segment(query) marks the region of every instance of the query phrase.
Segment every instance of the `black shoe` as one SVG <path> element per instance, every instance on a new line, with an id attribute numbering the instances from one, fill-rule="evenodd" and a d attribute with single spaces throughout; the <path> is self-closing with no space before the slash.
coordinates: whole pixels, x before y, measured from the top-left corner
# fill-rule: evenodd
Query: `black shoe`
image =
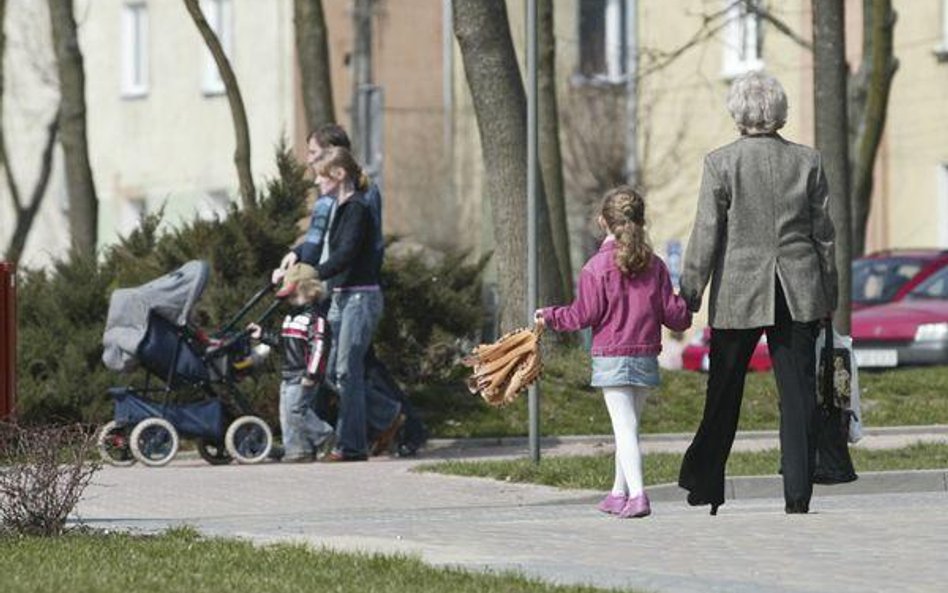
<path id="1" fill-rule="evenodd" d="M 413 457 L 417 456 L 418 450 L 421 447 L 418 444 L 409 442 L 403 442 L 398 445 L 397 450 L 397 457 L 404 458 Z"/>
<path id="2" fill-rule="evenodd" d="M 809 511 L 809 506 L 808 502 L 804 501 L 791 501 L 786 503 L 785 510 L 786 514 L 807 514 Z"/>
<path id="3" fill-rule="evenodd" d="M 267 456 L 269 460 L 277 461 L 281 461 L 285 455 L 285 451 L 283 447 L 278 445 L 273 445 L 270 450 Z"/>
<path id="4" fill-rule="evenodd" d="M 711 501 L 701 497 L 696 492 L 689 491 L 687 498 L 687 503 L 691 506 L 698 506 L 711 505 L 710 512 L 711 516 L 717 515 L 718 507 L 723 504 L 723 501 Z"/>

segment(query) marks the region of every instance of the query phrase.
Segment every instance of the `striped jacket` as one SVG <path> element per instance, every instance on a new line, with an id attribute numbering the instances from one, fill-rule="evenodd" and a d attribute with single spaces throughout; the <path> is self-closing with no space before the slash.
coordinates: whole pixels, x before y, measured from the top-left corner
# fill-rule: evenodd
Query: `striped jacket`
<path id="1" fill-rule="evenodd" d="M 324 378 L 328 359 L 330 340 L 330 333 L 327 321 L 317 313 L 313 307 L 308 307 L 286 315 L 280 331 L 280 342 L 283 352 L 282 378 L 287 379 L 295 379 L 304 375 L 318 382 Z M 267 341 L 276 342 L 272 339 Z"/>

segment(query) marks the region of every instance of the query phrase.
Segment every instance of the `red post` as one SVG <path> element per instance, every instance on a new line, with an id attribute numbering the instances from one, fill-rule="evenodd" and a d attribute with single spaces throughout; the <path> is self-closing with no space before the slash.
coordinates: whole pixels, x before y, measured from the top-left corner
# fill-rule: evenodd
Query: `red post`
<path id="1" fill-rule="evenodd" d="M 15 264 L 6 262 L 0 262 L 0 421 L 11 420 L 14 413 L 16 389 L 16 349 L 17 345 L 16 326 L 16 283 Z"/>

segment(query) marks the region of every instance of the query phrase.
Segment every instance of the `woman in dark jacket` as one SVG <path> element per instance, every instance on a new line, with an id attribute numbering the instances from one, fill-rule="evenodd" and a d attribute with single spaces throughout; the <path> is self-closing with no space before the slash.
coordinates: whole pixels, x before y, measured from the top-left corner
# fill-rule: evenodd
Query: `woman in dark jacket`
<path id="1" fill-rule="evenodd" d="M 383 299 L 379 284 L 381 253 L 376 249 L 377 233 L 365 192 L 368 187 L 368 180 L 349 151 L 343 148 L 328 148 L 315 166 L 316 180 L 322 194 L 335 197 L 337 205 L 331 220 L 323 254 L 316 269 L 320 278 L 327 281 L 332 290 L 332 299 L 328 316 L 333 340 L 330 374 L 334 374 L 340 398 L 340 406 L 336 430 L 338 441 L 335 450 L 327 457 L 328 461 L 346 461 L 365 460 L 368 456 L 367 424 L 380 434 L 376 442 L 389 442 L 402 421 L 399 404 L 366 388 L 365 358 L 383 311 Z M 367 398 L 373 398 L 371 405 L 367 405 Z"/>
<path id="2" fill-rule="evenodd" d="M 724 501 L 725 467 L 737 427 L 747 366 L 759 338 L 766 331 L 780 398 L 780 441 L 786 512 L 809 512 L 815 451 L 813 416 L 816 404 L 815 339 L 820 320 L 828 318 L 837 304 L 837 280 L 834 259 L 834 229 L 827 212 L 829 193 L 818 151 L 786 140 L 777 133 L 787 119 L 787 99 L 780 82 L 765 73 L 753 72 L 733 81 L 726 104 L 741 134 L 739 139 L 706 155 L 695 223 L 687 249 L 680 289 L 692 312 L 698 310 L 710 279 L 709 322 L 712 329 L 707 394 L 702 422 L 682 464 L 678 484 L 689 491 L 688 502 L 693 505 L 710 504 L 712 515 Z"/>

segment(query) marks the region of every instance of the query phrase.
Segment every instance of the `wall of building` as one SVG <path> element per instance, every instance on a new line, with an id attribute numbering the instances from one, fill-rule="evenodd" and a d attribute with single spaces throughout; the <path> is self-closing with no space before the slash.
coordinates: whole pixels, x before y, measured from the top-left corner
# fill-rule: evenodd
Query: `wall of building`
<path id="1" fill-rule="evenodd" d="M 893 5 L 899 16 L 895 32 L 895 52 L 900 64 L 894 80 L 884 141 L 881 151 L 872 216 L 875 220 L 873 241 L 877 246 L 920 247 L 938 246 L 948 248 L 948 188 L 943 167 L 948 163 L 948 111 L 945 107 L 948 94 L 948 61 L 939 61 L 934 51 L 948 41 L 943 34 L 941 10 L 948 9 L 948 2 L 917 2 L 909 0 L 896 0 Z"/>
<path id="2" fill-rule="evenodd" d="M 212 216 L 225 212 L 230 203 L 237 200 L 237 178 L 233 160 L 235 142 L 230 109 L 224 93 L 206 94 L 201 83 L 205 67 L 205 45 L 182 3 L 156 0 L 143 0 L 148 14 L 147 39 L 147 92 L 135 97 L 122 92 L 122 12 L 127 3 L 122 0 L 79 0 L 75 6 L 80 45 L 84 58 L 90 159 L 99 199 L 99 244 L 105 246 L 135 228 L 139 214 L 164 208 L 167 225 L 196 216 Z M 239 82 L 248 119 L 252 146 L 251 164 L 258 191 L 263 189 L 266 176 L 275 174 L 274 149 L 283 136 L 291 141 L 296 127 L 294 104 L 294 55 L 291 0 L 276 0 L 265 2 L 233 1 L 231 62 Z M 7 92 L 4 117 L 13 160 L 23 187 L 34 178 L 46 122 L 59 100 L 45 4 L 24 0 L 11 0 L 8 19 Z M 61 152 L 57 150 L 49 193 L 29 239 L 23 264 L 38 267 L 65 253 L 69 243 L 66 215 L 68 199 L 64 184 Z M 5 212 L 0 227 L 0 239 L 7 239 L 13 224 Z M 9 205 L 5 190 L 0 190 L 5 208 Z"/>
<path id="3" fill-rule="evenodd" d="M 144 0 L 149 12 L 149 70 L 147 95 L 133 98 L 123 96 L 121 81 L 121 0 L 79 0 L 76 11 L 86 64 L 90 154 L 100 198 L 100 240 L 106 244 L 133 227 L 138 207 L 153 211 L 164 203 L 168 220 L 215 213 L 237 194 L 231 118 L 225 95 L 203 93 L 204 43 L 180 3 Z M 387 231 L 435 246 L 456 246 L 486 253 L 494 244 L 477 125 L 457 43 L 450 63 L 445 58 L 444 0 L 379 1 L 374 15 L 373 80 L 385 89 L 385 219 Z M 706 37 L 663 68 L 654 68 L 656 62 L 690 41 L 706 16 L 726 6 L 725 0 L 638 1 L 642 74 L 639 107 L 640 152 L 648 195 L 650 232 L 659 253 L 669 241 L 686 241 L 692 223 L 703 154 L 737 137 L 723 103 L 730 77 L 723 72 L 726 39 L 722 31 Z M 896 53 L 901 65 L 892 92 L 888 123 L 879 158 L 869 231 L 869 249 L 901 246 L 948 245 L 948 121 L 943 108 L 948 64 L 932 52 L 944 42 L 939 2 L 897 1 Z M 294 50 L 291 0 L 253 2 L 233 1 L 233 63 L 244 96 L 253 142 L 252 164 L 258 187 L 273 170 L 273 147 L 284 134 L 300 149 L 306 136 Z M 57 95 L 45 4 L 24 0 L 8 0 L 5 119 L 13 169 L 25 194 L 34 184 L 46 124 L 55 107 Z M 579 0 L 554 2 L 562 146 L 567 177 L 582 180 L 584 164 L 569 157 L 576 150 L 571 111 L 583 109 L 588 82 L 579 77 Z M 785 137 L 807 144 L 813 144 L 812 54 L 766 23 L 763 30 L 763 65 L 784 83 L 791 104 Z M 24 264 L 42 266 L 68 246 L 65 212 L 68 202 L 62 178 L 62 157 L 57 148 L 52 183 L 28 244 Z M 348 64 L 353 32 L 351 0 L 325 1 L 337 119 L 348 127 L 352 80 Z M 590 247 L 578 239 L 589 230 L 596 199 L 580 183 L 566 183 L 576 270 Z M 773 13 L 806 40 L 811 37 L 810 3 L 805 0 L 769 3 Z M 861 1 L 847 0 L 849 57 L 854 69 L 860 60 Z M 523 72 L 524 11 L 521 0 L 507 0 L 511 30 Z M 4 244 L 14 228 L 6 187 L 0 183 L 0 238 Z M 621 131 L 621 114 L 603 124 Z"/>
<path id="4" fill-rule="evenodd" d="M 210 216 L 225 210 L 229 201 L 238 200 L 236 171 L 233 161 L 235 143 L 231 114 L 225 93 L 205 93 L 202 83 L 206 57 L 204 43 L 182 3 L 148 0 L 148 94 L 130 98 L 122 93 L 120 41 L 123 0 L 96 0 L 85 7 L 80 37 L 86 63 L 89 142 L 92 166 L 100 199 L 100 243 L 108 243 L 134 226 L 136 201 L 143 200 L 149 213 L 163 206 L 169 222 L 198 215 Z M 281 138 L 294 132 L 292 1 L 276 0 L 268 2 L 233 2 L 231 63 L 239 84 L 248 119 L 251 142 L 251 165 L 258 191 L 263 189 L 265 177 L 274 174 L 274 148 Z"/>
<path id="5" fill-rule="evenodd" d="M 384 196 L 384 219 L 386 232 L 440 247 L 458 245 L 457 232 L 462 225 L 457 212 L 458 206 L 449 190 L 444 132 L 442 37 L 442 0 L 378 0 L 373 15 L 373 82 L 384 89 L 384 172 L 382 181 Z M 351 122 L 352 75 L 346 58 L 353 47 L 353 2 L 331 0 L 323 3 L 329 34 L 334 100 L 337 120 L 349 129 Z"/>
<path id="6" fill-rule="evenodd" d="M 47 137 L 46 128 L 55 114 L 58 102 L 58 87 L 51 46 L 43 41 L 49 38 L 49 20 L 45 4 L 29 0 L 8 0 L 6 21 L 4 27 L 7 38 L 4 66 L 3 122 L 9 160 L 7 164 L 18 185 L 22 200 L 29 200 L 38 177 L 42 153 Z M 21 265 L 31 267 L 43 267 L 67 250 L 69 243 L 66 215 L 68 202 L 63 181 L 62 155 L 58 147 L 54 152 L 53 173 L 45 196 L 27 241 Z M 0 184 L 0 258 L 7 247 L 16 225 L 13 206 L 7 183 Z"/>

